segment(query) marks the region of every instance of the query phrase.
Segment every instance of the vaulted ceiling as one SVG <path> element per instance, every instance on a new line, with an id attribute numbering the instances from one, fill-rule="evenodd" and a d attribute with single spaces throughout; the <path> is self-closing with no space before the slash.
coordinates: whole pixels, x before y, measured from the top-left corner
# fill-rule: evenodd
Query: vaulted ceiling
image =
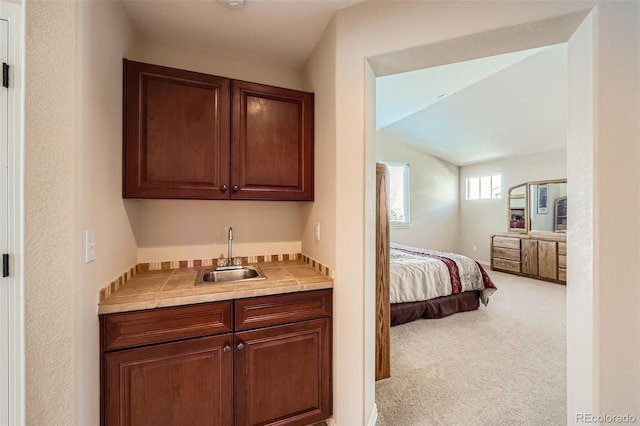
<path id="1" fill-rule="evenodd" d="M 566 44 L 551 46 L 452 64 L 377 78 L 377 130 L 386 136 L 418 147 L 430 154 L 459 166 L 556 149 L 566 148 L 567 74 L 567 53 Z"/>

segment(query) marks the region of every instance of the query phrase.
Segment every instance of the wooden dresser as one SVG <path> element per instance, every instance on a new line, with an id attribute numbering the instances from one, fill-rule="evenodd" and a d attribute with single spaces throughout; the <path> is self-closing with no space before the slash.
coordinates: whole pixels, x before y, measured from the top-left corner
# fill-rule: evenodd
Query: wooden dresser
<path id="1" fill-rule="evenodd" d="M 567 253 L 566 234 L 554 235 L 553 236 L 530 234 L 503 233 L 491 235 L 491 269 L 495 270 L 563 284 L 566 284 L 566 257 Z"/>

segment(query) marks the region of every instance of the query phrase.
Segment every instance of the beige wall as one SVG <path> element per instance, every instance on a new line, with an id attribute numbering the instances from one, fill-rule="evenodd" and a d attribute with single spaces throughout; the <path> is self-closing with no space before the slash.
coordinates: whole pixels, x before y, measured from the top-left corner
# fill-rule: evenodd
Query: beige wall
<path id="1" fill-rule="evenodd" d="M 76 225 L 76 240 L 80 247 L 75 259 L 78 273 L 76 319 L 76 395 L 77 401 L 76 424 L 96 424 L 99 420 L 99 333 L 97 313 L 97 295 L 100 289 L 137 263 L 137 246 L 122 197 L 122 58 L 131 52 L 134 37 L 121 2 L 78 2 L 77 80 L 78 94 L 78 135 L 76 153 L 76 193 L 79 215 Z M 84 230 L 94 230 L 96 241 L 96 260 L 88 264 L 84 264 Z"/>
<path id="2" fill-rule="evenodd" d="M 331 268 L 335 268 L 336 221 L 339 214 L 336 210 L 336 187 L 335 104 L 335 58 L 336 28 L 335 19 L 332 19 L 325 30 L 323 37 L 315 48 L 314 53 L 305 66 L 303 74 L 304 78 L 305 90 L 322 94 L 314 98 L 315 118 L 314 138 L 315 184 L 315 203 L 303 205 L 303 225 L 302 250 L 306 254 Z M 321 228 L 321 241 L 315 241 L 314 234 L 314 225 L 317 221 Z"/>
<path id="3" fill-rule="evenodd" d="M 365 182 L 366 150 L 374 141 L 373 132 L 366 130 L 374 124 L 366 122 L 366 58 L 501 28 L 554 17 L 587 9 L 589 4 L 581 2 L 366 2 L 338 11 L 336 19 L 336 87 L 324 87 L 316 96 L 336 96 L 336 211 L 340 214 L 336 226 L 336 288 L 340 288 L 340 298 L 348 298 L 349 304 L 336 300 L 335 318 L 350 316 L 349 324 L 341 323 L 340 337 L 337 336 L 339 367 L 335 399 L 335 419 L 338 424 L 366 424 L 374 409 L 372 401 L 366 400 L 368 377 L 373 374 L 362 358 L 351 355 L 373 350 L 373 343 L 365 331 L 374 324 L 373 317 L 365 316 L 370 298 L 365 295 L 374 289 L 365 279 L 365 270 L 374 269 L 375 260 L 365 246 L 364 232 L 372 225 L 371 213 L 365 210 L 365 195 L 372 182 Z M 623 300 L 630 323 L 637 324 L 640 299 L 634 278 L 637 269 L 620 267 L 624 260 L 633 265 L 640 255 L 636 236 L 632 241 L 628 235 L 637 235 L 638 217 L 628 218 L 629 228 L 625 232 L 623 222 L 614 218 L 614 209 L 596 214 L 594 230 L 600 256 L 590 257 L 588 248 L 573 259 L 575 269 L 582 262 L 595 263 L 595 274 L 605 279 L 612 289 L 607 289 L 605 300 L 597 306 L 595 313 L 588 310 L 588 301 L 575 311 L 576 319 L 595 316 L 594 330 L 599 336 L 606 333 L 606 341 L 621 351 L 607 351 L 596 337 L 592 350 L 599 354 L 596 368 L 601 377 L 593 376 L 594 392 L 569 382 L 568 391 L 574 409 L 603 410 L 626 408 L 626 412 L 638 413 L 640 376 L 637 350 L 640 337 L 633 327 L 621 328 L 622 313 L 613 313 L 615 303 Z M 603 142 L 596 141 L 598 156 L 594 170 L 595 179 L 594 210 L 598 213 L 604 189 L 611 198 L 625 175 L 624 193 L 633 208 L 625 211 L 635 212 L 639 196 L 636 175 L 638 166 L 637 117 L 640 113 L 637 102 L 637 79 L 631 75 L 638 63 L 637 36 L 638 22 L 637 3 L 601 3 L 596 28 L 600 46 L 596 53 L 611 52 L 596 60 L 598 70 L 595 87 L 608 89 L 602 100 L 596 97 L 595 126 Z M 527 26 L 527 32 L 517 28 L 501 32 L 497 38 L 484 38 L 484 45 L 466 44 L 452 54 L 453 42 L 439 53 L 451 59 L 462 51 L 458 60 L 467 59 L 481 51 L 494 53 L 527 48 L 546 43 L 551 28 L 544 29 Z M 559 32 L 561 41 L 567 42 L 575 27 Z M 574 146 L 590 150 L 589 141 L 582 140 Z M 623 70 L 626 62 L 633 64 L 627 74 Z M 631 86 L 618 91 L 622 81 Z M 623 43 L 615 38 L 630 34 Z M 625 342 L 630 348 L 629 353 L 621 350 Z M 580 171 L 576 173 L 570 180 L 580 179 Z M 622 252 L 621 258 L 614 260 L 614 253 Z M 615 388 L 613 377 L 622 385 Z M 616 21 L 622 18 L 623 31 Z M 582 373 L 589 377 L 593 372 L 587 370 Z M 593 280 L 595 286 L 600 286 L 599 280 Z M 570 358 L 568 364 L 579 360 Z M 574 358 L 580 355 L 570 351 Z M 570 251 L 573 244 L 569 238 Z"/>
<path id="4" fill-rule="evenodd" d="M 234 228 L 234 255 L 255 255 L 300 252 L 305 215 L 303 211 L 308 203 L 281 202 L 163 200 L 125 200 L 138 248 L 138 262 L 197 259 L 216 257 L 227 252 L 227 239 L 225 230 L 230 226 Z M 257 61 L 212 51 L 173 46 L 138 38 L 135 52 L 129 55 L 128 59 L 244 80 L 302 90 L 302 77 L 300 71 L 270 63 Z"/>
<path id="5" fill-rule="evenodd" d="M 75 80 L 76 2 L 27 2 L 25 8 L 25 36 L 24 211 L 24 252 L 25 396 L 26 424 L 37 425 L 52 424 L 67 425 L 76 423 L 75 412 L 79 409 L 75 393 L 75 384 L 78 362 L 74 349 L 77 338 L 75 302 L 79 289 L 75 271 L 77 243 L 76 223 L 79 218 L 76 203 L 79 194 L 75 182 L 76 162 L 76 95 L 78 88 Z M 95 296 L 91 302 L 95 310 Z"/>
<path id="6" fill-rule="evenodd" d="M 410 164 L 410 211 L 411 225 L 407 227 L 391 227 L 391 241 L 397 243 L 443 251 L 454 252 L 458 250 L 459 228 L 459 167 L 440 159 L 427 154 L 416 147 L 402 142 L 396 139 L 382 131 L 378 131 L 376 137 L 377 161 L 385 161 L 406 163 Z"/>
<path id="7" fill-rule="evenodd" d="M 548 179 L 559 179 L 567 177 L 567 157 L 566 150 L 562 149 L 533 155 L 529 155 L 466 166 L 460 168 L 460 233 L 459 252 L 485 263 L 490 263 L 490 234 L 507 232 L 507 193 L 509 188 L 524 182 Z M 485 176 L 502 173 L 502 198 L 486 200 L 466 200 L 466 178 L 476 176 Z M 473 253 L 473 246 L 477 246 L 477 251 Z M 552 209 L 547 216 L 553 217 Z"/>

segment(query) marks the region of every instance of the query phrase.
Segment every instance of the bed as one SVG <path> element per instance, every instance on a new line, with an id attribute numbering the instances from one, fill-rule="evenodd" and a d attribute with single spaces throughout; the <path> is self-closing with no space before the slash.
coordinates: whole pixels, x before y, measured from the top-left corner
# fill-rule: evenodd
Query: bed
<path id="1" fill-rule="evenodd" d="M 466 256 L 391 243 L 389 254 L 390 264 L 389 299 L 391 306 L 391 325 L 395 326 L 421 318 L 433 319 L 442 318 L 455 313 L 478 309 L 480 301 L 486 306 L 496 287 L 482 266 L 476 261 Z"/>

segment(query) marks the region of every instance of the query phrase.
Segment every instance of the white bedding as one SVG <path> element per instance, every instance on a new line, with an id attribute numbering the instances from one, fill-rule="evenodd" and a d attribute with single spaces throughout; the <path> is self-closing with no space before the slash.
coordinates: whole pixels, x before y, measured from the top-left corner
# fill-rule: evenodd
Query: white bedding
<path id="1" fill-rule="evenodd" d="M 459 285 L 455 292 L 481 290 L 481 300 L 486 306 L 489 297 L 495 290 L 495 288 L 486 288 L 482 273 L 477 263 L 472 259 L 465 256 L 450 253 L 446 253 L 393 244 L 390 251 L 390 303 L 399 303 L 421 301 L 427 300 L 442 296 L 447 296 L 453 294 L 451 275 L 448 267 L 443 260 L 424 256 L 431 255 L 445 257 L 453 261 L 457 267 L 459 275 Z"/>

